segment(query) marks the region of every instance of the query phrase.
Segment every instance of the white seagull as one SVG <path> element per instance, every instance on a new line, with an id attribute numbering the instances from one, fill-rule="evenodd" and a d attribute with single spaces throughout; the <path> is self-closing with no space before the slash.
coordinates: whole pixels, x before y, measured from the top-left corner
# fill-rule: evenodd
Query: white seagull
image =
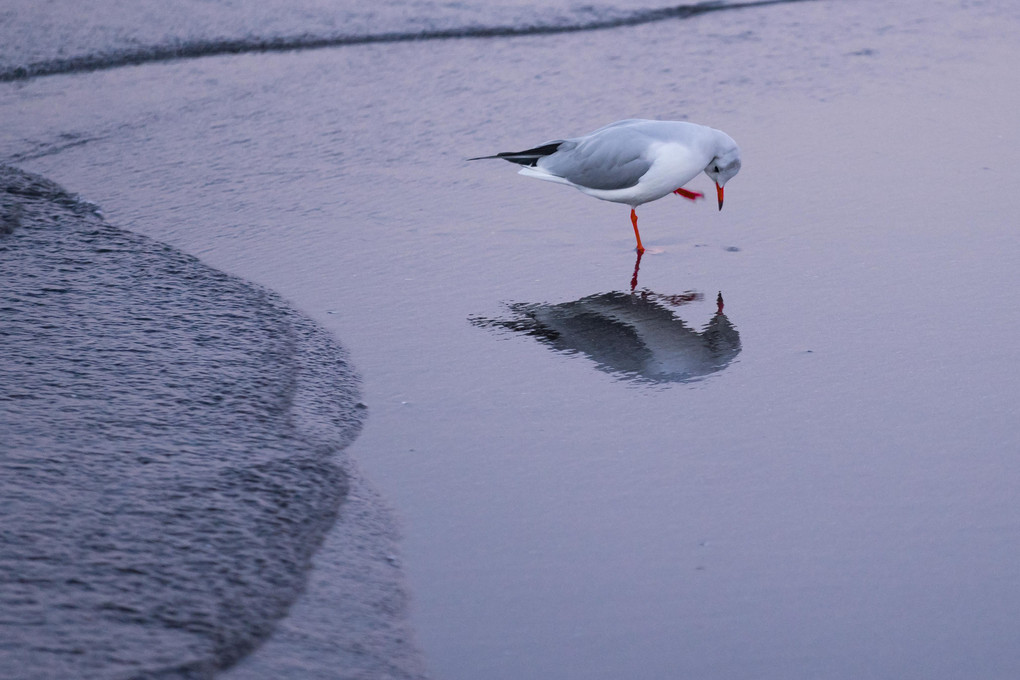
<path id="1" fill-rule="evenodd" d="M 637 242 L 637 253 L 644 253 L 637 224 L 636 207 L 674 193 L 692 200 L 703 197 L 701 193 L 686 190 L 682 187 L 703 171 L 716 183 L 719 209 L 722 209 L 725 183 L 739 172 L 741 165 L 739 148 L 732 138 L 720 130 L 688 122 L 630 119 L 612 123 L 585 136 L 551 141 L 530 149 L 468 159 L 473 160 L 500 158 L 521 165 L 521 175 L 568 185 L 598 199 L 631 205 L 631 219 Z"/>

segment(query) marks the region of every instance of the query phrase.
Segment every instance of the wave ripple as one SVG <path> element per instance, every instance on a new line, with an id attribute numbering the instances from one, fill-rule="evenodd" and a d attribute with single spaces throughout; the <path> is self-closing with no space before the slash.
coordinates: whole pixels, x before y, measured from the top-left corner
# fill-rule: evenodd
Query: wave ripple
<path id="1" fill-rule="evenodd" d="M 500 38 L 570 33 L 618 28 L 674 19 L 686 19 L 714 12 L 813 1 L 809 0 L 749 0 L 744 2 L 718 1 L 627 11 L 609 7 L 596 9 L 587 5 L 584 12 L 571 17 L 553 16 L 505 24 L 487 25 L 474 23 L 458 26 L 415 30 L 354 33 L 307 33 L 264 37 L 253 35 L 235 38 L 203 39 L 183 39 L 164 44 L 153 44 L 36 61 L 19 65 L 0 66 L 0 82 L 8 82 L 50 75 L 86 72 L 170 60 L 258 52 L 273 52 L 373 44 L 438 40 Z"/>
<path id="2" fill-rule="evenodd" d="M 356 381 L 343 350 L 327 334 L 268 291 L 212 269 L 172 248 L 105 224 L 91 209 L 46 180 L 0 166 L 0 433 L 0 678 L 206 678 L 235 661 L 268 634 L 302 587 L 312 554 L 333 522 L 348 488 L 348 477 L 335 454 L 357 434 L 362 420 Z"/>

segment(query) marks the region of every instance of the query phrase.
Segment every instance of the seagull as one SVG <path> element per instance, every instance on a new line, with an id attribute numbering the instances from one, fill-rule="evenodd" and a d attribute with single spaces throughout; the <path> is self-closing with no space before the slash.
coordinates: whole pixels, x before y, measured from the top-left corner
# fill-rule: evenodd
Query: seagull
<path id="1" fill-rule="evenodd" d="M 595 198 L 629 205 L 639 254 L 644 252 L 638 228 L 636 207 L 674 193 L 693 201 L 704 196 L 700 193 L 682 188 L 702 171 L 716 183 L 719 209 L 723 207 L 724 185 L 739 172 L 741 165 L 739 148 L 732 138 L 720 130 L 688 122 L 629 119 L 609 124 L 584 136 L 550 141 L 530 149 L 472 158 L 467 160 L 501 159 L 521 165 L 519 174 L 571 186 Z"/>

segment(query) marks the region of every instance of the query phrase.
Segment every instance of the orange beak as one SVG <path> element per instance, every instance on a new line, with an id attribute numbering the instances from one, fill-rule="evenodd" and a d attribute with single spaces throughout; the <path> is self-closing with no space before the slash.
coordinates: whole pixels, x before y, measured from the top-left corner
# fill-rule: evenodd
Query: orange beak
<path id="1" fill-rule="evenodd" d="M 717 183 L 716 182 L 717 189 L 717 193 L 719 210 L 721 210 L 723 206 L 724 198 L 724 188 Z"/>

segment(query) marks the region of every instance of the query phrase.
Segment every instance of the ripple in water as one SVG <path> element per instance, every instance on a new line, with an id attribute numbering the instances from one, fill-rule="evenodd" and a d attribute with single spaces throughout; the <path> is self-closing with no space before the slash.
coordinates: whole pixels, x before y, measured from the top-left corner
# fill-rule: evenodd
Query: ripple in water
<path id="1" fill-rule="evenodd" d="M 92 210 L 46 180 L 0 166 L 0 642 L 0 676 L 24 678 L 207 677 L 238 659 L 266 636 L 302 588 L 312 554 L 335 519 L 350 482 L 337 452 L 356 436 L 361 422 L 357 383 L 343 350 L 323 331 L 266 290 L 217 271 L 178 251 L 104 223 Z"/>

